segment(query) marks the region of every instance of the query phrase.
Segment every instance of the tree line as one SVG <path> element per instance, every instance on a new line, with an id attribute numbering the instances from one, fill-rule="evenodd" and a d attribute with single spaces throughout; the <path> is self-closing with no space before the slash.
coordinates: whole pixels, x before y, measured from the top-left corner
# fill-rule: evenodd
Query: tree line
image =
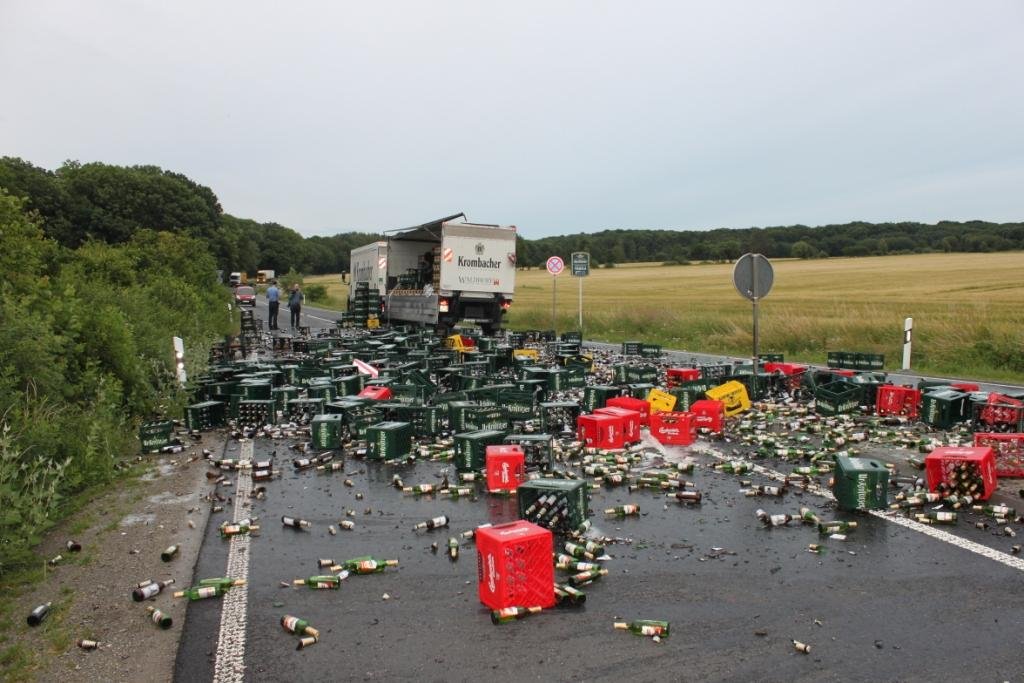
<path id="1" fill-rule="evenodd" d="M 38 212 L 45 234 L 70 249 L 92 240 L 115 244 L 127 241 L 138 228 L 184 233 L 203 242 L 220 270 L 254 273 L 258 269 L 315 274 L 347 272 L 351 249 L 381 238 L 378 233 L 342 232 L 329 237 L 304 237 L 294 230 L 275 222 L 262 223 L 224 213 L 215 192 L 181 174 L 151 166 L 119 166 L 69 161 L 53 172 L 20 159 L 0 157 L 0 185 L 13 195 L 25 198 L 28 208 Z M 772 257 L 816 258 L 930 252 L 988 252 L 1024 249 L 1024 223 L 959 222 L 943 221 L 933 225 L 915 222 L 871 223 L 861 221 L 813 227 L 804 225 L 703 230 L 615 229 L 533 239 L 518 236 L 517 253 L 520 268 L 541 267 L 549 256 L 586 250 L 597 265 L 637 262 L 683 263 L 709 261 L 731 261 L 749 251 Z"/>

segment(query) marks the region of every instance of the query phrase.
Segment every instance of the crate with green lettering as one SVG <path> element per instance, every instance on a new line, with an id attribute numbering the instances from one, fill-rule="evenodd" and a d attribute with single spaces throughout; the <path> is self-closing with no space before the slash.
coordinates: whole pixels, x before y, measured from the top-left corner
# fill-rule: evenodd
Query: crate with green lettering
<path id="1" fill-rule="evenodd" d="M 456 434 L 454 438 L 455 448 L 454 463 L 457 471 L 479 471 L 483 469 L 486 463 L 486 446 L 502 444 L 507 431 L 499 430 L 476 430 Z"/>
<path id="2" fill-rule="evenodd" d="M 323 399 L 327 402 L 332 401 L 336 396 L 336 390 L 334 385 L 329 382 L 325 383 L 310 384 L 307 389 L 307 394 L 309 398 L 318 398 Z"/>
<path id="3" fill-rule="evenodd" d="M 580 404 L 574 401 L 553 401 L 540 403 L 538 407 L 541 418 L 541 427 L 545 432 L 554 433 L 575 433 L 577 420 L 580 414 Z"/>
<path id="4" fill-rule="evenodd" d="M 368 429 L 375 424 L 384 421 L 384 411 L 378 407 L 366 405 L 368 406 L 360 406 L 345 413 L 345 425 L 346 429 L 352 437 L 364 438 Z"/>
<path id="5" fill-rule="evenodd" d="M 260 426 L 276 422 L 276 402 L 272 399 L 248 400 L 244 399 L 239 401 L 238 410 L 238 419 L 241 424 Z"/>
<path id="6" fill-rule="evenodd" d="M 968 393 L 952 389 L 932 391 L 923 395 L 920 411 L 920 421 L 939 429 L 949 429 L 957 423 L 970 419 L 972 414 Z"/>
<path id="7" fill-rule="evenodd" d="M 645 344 L 641 344 L 639 355 L 645 358 L 659 358 L 662 354 L 662 349 L 661 345 L 655 344 Z"/>
<path id="8" fill-rule="evenodd" d="M 459 432 L 468 431 L 466 427 L 466 411 L 480 407 L 484 404 L 478 401 L 466 401 L 451 401 L 447 405 L 449 429 L 453 432 Z"/>
<path id="9" fill-rule="evenodd" d="M 225 401 L 206 401 L 188 406 L 186 410 L 186 425 L 189 430 L 196 431 L 224 426 L 227 418 L 227 406 Z"/>
<path id="10" fill-rule="evenodd" d="M 610 385 L 591 385 L 584 388 L 581 407 L 584 412 L 589 413 L 599 408 L 605 407 L 608 399 L 616 397 L 621 395 L 621 388 Z"/>
<path id="11" fill-rule="evenodd" d="M 553 446 L 554 437 L 550 434 L 544 433 L 533 433 L 529 434 L 509 434 L 504 439 L 504 443 L 520 445 L 524 453 L 524 461 L 527 466 L 536 466 L 546 469 L 551 469 L 554 463 Z"/>
<path id="12" fill-rule="evenodd" d="M 412 452 L 412 438 L 413 434 L 412 425 L 407 422 L 390 421 L 377 423 L 367 427 L 365 431 L 366 449 L 366 458 L 372 460 L 395 460 L 404 458 Z"/>
<path id="13" fill-rule="evenodd" d="M 576 529 L 588 519 L 589 509 L 589 496 L 586 482 L 579 480 L 557 479 L 536 479 L 523 482 L 517 489 L 517 499 L 520 518 L 527 518 L 526 514 L 537 501 L 542 497 L 554 496 L 553 507 L 558 508 L 564 506 L 566 510 L 566 519 L 569 528 Z"/>
<path id="14" fill-rule="evenodd" d="M 548 396 L 547 383 L 547 379 L 527 379 L 525 380 L 519 380 L 515 383 L 517 390 L 531 393 L 534 396 L 541 401 L 545 400 Z"/>
<path id="15" fill-rule="evenodd" d="M 333 381 L 336 391 L 336 396 L 356 396 L 364 387 L 364 375 L 358 374 L 337 376 Z"/>
<path id="16" fill-rule="evenodd" d="M 207 385 L 207 396 L 212 400 L 217 400 L 235 393 L 238 389 L 239 381 L 233 380 L 212 382 Z"/>
<path id="17" fill-rule="evenodd" d="M 510 423 L 509 413 L 504 406 L 482 406 L 467 409 L 464 414 L 462 430 L 467 431 L 490 430 L 508 430 Z"/>
<path id="18" fill-rule="evenodd" d="M 637 382 L 633 383 L 627 384 L 627 391 L 628 395 L 634 398 L 645 399 L 650 391 L 652 389 L 657 388 L 655 384 L 648 382 Z"/>
<path id="19" fill-rule="evenodd" d="M 884 354 L 864 353 L 856 353 L 854 356 L 854 363 L 855 369 L 863 371 L 880 371 L 884 369 Z"/>
<path id="20" fill-rule="evenodd" d="M 428 437 L 438 435 L 443 429 L 442 418 L 444 412 L 442 406 L 406 405 L 394 405 L 391 412 L 397 420 L 408 422 L 412 425 L 414 435 L 418 437 Z"/>
<path id="21" fill-rule="evenodd" d="M 321 414 L 313 417 L 311 424 L 311 440 L 316 448 L 323 449 L 336 449 L 341 447 L 342 430 L 344 417 L 339 414 Z"/>
<path id="22" fill-rule="evenodd" d="M 139 431 L 139 438 L 143 453 L 150 453 L 159 452 L 161 448 L 165 447 L 171 443 L 174 426 L 173 420 L 154 420 L 141 423 Z"/>
<path id="23" fill-rule="evenodd" d="M 889 470 L 877 460 L 839 455 L 835 459 L 835 470 L 832 489 L 839 509 L 848 510 L 886 509 L 888 502 Z"/>

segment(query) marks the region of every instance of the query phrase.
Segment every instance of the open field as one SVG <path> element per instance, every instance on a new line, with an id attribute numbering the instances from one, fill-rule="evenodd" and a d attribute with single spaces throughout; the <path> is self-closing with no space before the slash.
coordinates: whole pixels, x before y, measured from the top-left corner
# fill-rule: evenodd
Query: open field
<path id="1" fill-rule="evenodd" d="M 934 254 L 800 261 L 774 261 L 775 285 L 760 307 L 762 352 L 785 352 L 787 359 L 824 362 L 827 350 L 843 350 L 885 353 L 887 369 L 898 368 L 902 354 L 902 327 L 905 316 L 915 318 L 913 368 L 918 371 L 1020 381 L 1024 378 L 1024 283 L 1021 278 L 1024 253 Z M 633 338 L 685 350 L 750 355 L 752 343 L 751 305 L 732 287 L 732 264 L 673 266 L 634 264 L 595 270 L 584 281 L 584 331 L 587 339 L 615 342 Z M 509 315 L 509 327 L 551 329 L 552 277 L 541 269 L 518 273 L 516 299 Z M 565 273 L 558 277 L 557 332 L 577 329 L 578 280 Z"/>
<path id="2" fill-rule="evenodd" d="M 347 306 L 346 303 L 349 289 L 347 284 L 342 284 L 340 274 L 332 274 L 328 275 L 314 275 L 304 277 L 304 284 L 318 284 L 327 287 L 327 298 L 323 300 L 319 300 L 315 302 L 309 300 L 309 304 L 337 310 L 345 310 Z"/>
<path id="3" fill-rule="evenodd" d="M 761 305 L 761 351 L 785 353 L 787 360 L 824 362 L 828 350 L 842 350 L 885 353 L 887 369 L 898 369 L 902 355 L 902 327 L 905 316 L 915 318 L 913 369 L 923 372 L 998 380 L 1024 381 L 1024 282 L 1021 277 L 1024 255 L 1018 251 L 988 254 L 934 254 L 814 260 L 775 260 L 775 285 Z M 751 305 L 731 285 L 732 264 L 665 266 L 658 264 L 625 264 L 612 269 L 595 269 L 584 281 L 584 331 L 587 339 L 615 342 L 634 339 L 685 350 L 748 356 L 752 345 Z M 515 302 L 509 313 L 509 328 L 551 329 L 552 277 L 541 269 L 518 272 Z M 557 332 L 577 329 L 578 280 L 565 273 L 557 279 Z M 338 275 L 307 276 L 306 283 L 326 284 L 330 301 L 315 304 L 343 310 L 347 292 Z"/>

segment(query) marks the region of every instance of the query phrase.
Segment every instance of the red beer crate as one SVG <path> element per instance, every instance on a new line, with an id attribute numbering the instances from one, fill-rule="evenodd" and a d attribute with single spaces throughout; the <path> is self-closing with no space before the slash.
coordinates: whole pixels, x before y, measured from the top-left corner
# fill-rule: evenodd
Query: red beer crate
<path id="1" fill-rule="evenodd" d="M 690 407 L 690 412 L 693 416 L 692 421 L 696 429 L 707 429 L 712 432 L 721 432 L 723 428 L 724 418 L 724 405 L 722 401 L 706 399 L 693 402 Z"/>
<path id="2" fill-rule="evenodd" d="M 606 414 L 621 417 L 623 421 L 624 442 L 628 444 L 637 442 L 641 440 L 641 428 L 642 420 L 641 415 L 638 411 L 614 406 L 605 406 L 607 407 L 595 409 L 593 414 Z"/>
<path id="3" fill-rule="evenodd" d="M 957 489 L 957 471 L 960 466 L 967 465 L 970 473 L 982 479 L 982 490 L 969 491 L 970 495 L 979 500 L 987 500 L 995 491 L 997 484 L 994 453 L 992 447 L 983 447 L 937 447 L 925 457 L 926 477 L 930 491 L 936 491 L 939 483 L 945 483 L 953 487 L 954 492 L 962 492 Z"/>
<path id="4" fill-rule="evenodd" d="M 970 393 L 980 391 L 980 385 L 975 383 L 959 382 L 950 383 L 950 387 L 959 391 Z"/>
<path id="5" fill-rule="evenodd" d="M 850 378 L 856 376 L 856 371 L 852 370 L 840 369 L 830 369 L 830 372 L 835 375 Z"/>
<path id="6" fill-rule="evenodd" d="M 696 426 L 693 421 L 693 413 L 685 412 L 659 412 L 651 415 L 650 422 L 650 430 L 651 436 L 664 445 L 691 445 L 695 438 Z"/>
<path id="7" fill-rule="evenodd" d="M 607 399 L 605 407 L 617 407 L 640 412 L 641 426 L 647 426 L 649 421 L 650 409 L 650 405 L 646 400 L 627 396 L 619 396 Z"/>
<path id="8" fill-rule="evenodd" d="M 995 465 L 997 477 L 1024 477 L 1024 433 L 987 433 L 979 432 L 974 434 L 974 447 L 990 446 L 994 452 L 996 465 Z"/>
<path id="9" fill-rule="evenodd" d="M 666 387 L 671 388 L 676 386 L 682 382 L 697 381 L 701 379 L 701 370 L 698 368 L 669 368 L 666 373 Z"/>
<path id="10" fill-rule="evenodd" d="M 765 372 L 772 373 L 778 372 L 788 377 L 797 375 L 801 375 L 807 370 L 807 366 L 792 363 L 778 362 L 768 362 L 763 367 Z"/>
<path id="11" fill-rule="evenodd" d="M 391 399 L 392 397 L 392 392 L 388 387 L 371 385 L 365 388 L 357 394 L 358 397 L 381 401 Z"/>
<path id="12" fill-rule="evenodd" d="M 921 399 L 921 391 L 910 387 L 890 385 L 883 385 L 878 388 L 876 398 L 876 414 L 880 416 L 890 415 L 905 416 L 913 418 L 917 417 Z"/>
<path id="13" fill-rule="evenodd" d="M 515 491 L 521 483 L 526 480 L 525 465 L 525 454 L 521 446 L 517 444 L 503 444 L 501 445 L 487 445 L 485 453 L 487 484 L 488 490 L 498 490 Z"/>
<path id="14" fill-rule="evenodd" d="M 985 425 L 990 428 L 995 428 L 1008 431 L 1021 431 L 1024 427 L 1024 403 L 1020 400 L 995 392 L 989 394 L 987 401 L 983 404 L 975 406 L 976 422 Z"/>
<path id="15" fill-rule="evenodd" d="M 515 522 L 477 529 L 475 536 L 477 552 L 478 582 L 478 593 L 480 601 L 490 609 L 495 610 L 513 606 L 531 606 L 550 607 L 555 605 L 553 551 L 553 532 L 532 523 L 520 520 Z"/>
<path id="16" fill-rule="evenodd" d="M 586 414 L 577 417 L 577 427 L 578 439 L 582 441 L 586 447 L 613 449 L 623 448 L 625 444 L 623 421 L 621 417 L 607 414 Z"/>

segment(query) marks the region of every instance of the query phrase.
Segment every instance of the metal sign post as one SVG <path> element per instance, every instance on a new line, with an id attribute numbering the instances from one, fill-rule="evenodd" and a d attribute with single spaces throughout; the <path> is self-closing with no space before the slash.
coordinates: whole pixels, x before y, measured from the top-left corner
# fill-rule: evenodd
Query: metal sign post
<path id="1" fill-rule="evenodd" d="M 748 253 L 740 257 L 734 266 L 733 275 L 733 282 L 738 292 L 752 302 L 753 332 L 753 355 L 754 393 L 756 394 L 758 368 L 759 364 L 759 301 L 769 293 L 773 285 L 774 275 L 773 269 L 768 259 L 764 255 Z"/>
<path id="2" fill-rule="evenodd" d="M 553 276 L 552 295 L 552 331 L 557 334 L 556 319 L 556 291 L 557 277 L 564 269 L 564 262 L 562 258 L 558 256 L 551 256 L 546 263 L 546 270 Z"/>
<path id="3" fill-rule="evenodd" d="M 579 332 L 582 341 L 583 333 L 583 278 L 589 275 L 590 265 L 590 254 L 587 252 L 574 252 L 571 256 L 571 272 L 572 276 L 578 278 L 579 292 L 578 310 L 579 320 Z"/>

